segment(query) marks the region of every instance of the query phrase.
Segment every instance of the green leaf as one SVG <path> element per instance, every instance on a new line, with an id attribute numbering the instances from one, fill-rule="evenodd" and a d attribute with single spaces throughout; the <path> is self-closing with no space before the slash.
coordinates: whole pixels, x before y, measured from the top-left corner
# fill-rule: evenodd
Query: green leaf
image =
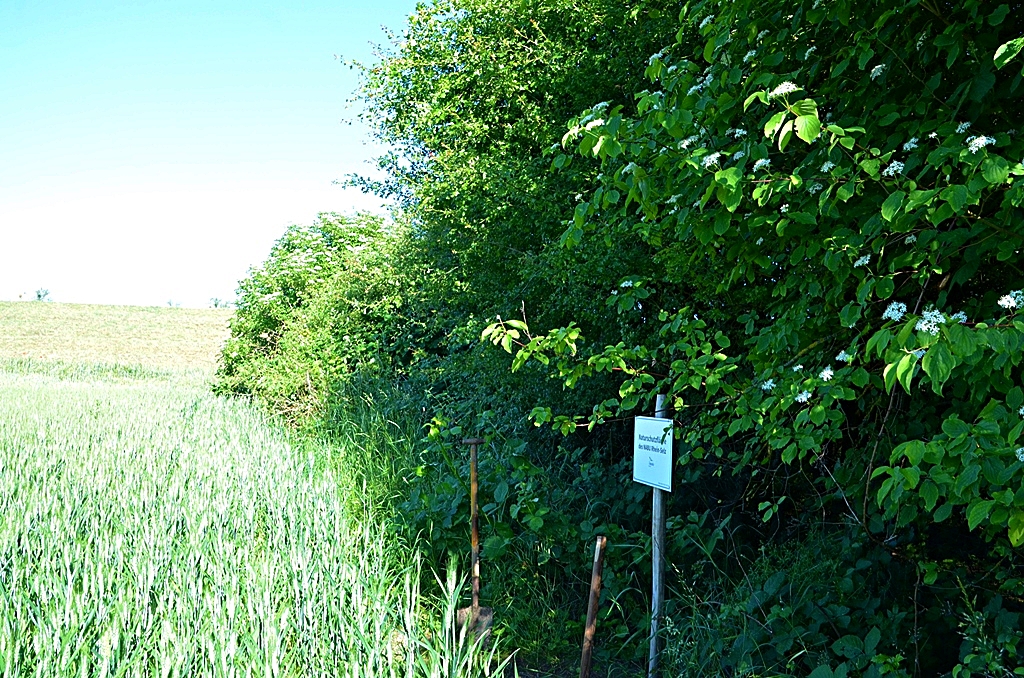
<path id="1" fill-rule="evenodd" d="M 709 63 L 713 62 L 714 57 L 714 53 L 716 46 L 716 38 L 712 36 L 712 38 L 708 40 L 703 51 L 703 56 L 705 60 Z"/>
<path id="2" fill-rule="evenodd" d="M 869 175 L 876 179 L 879 175 L 880 161 L 876 159 L 866 159 L 859 163 L 860 167 Z"/>
<path id="3" fill-rule="evenodd" d="M 923 441 L 917 440 L 911 440 L 903 443 L 897 446 L 891 454 L 891 459 L 895 462 L 901 456 L 905 456 L 910 463 L 915 466 L 919 465 L 923 458 L 926 451 L 926 447 Z"/>
<path id="4" fill-rule="evenodd" d="M 1011 410 L 1018 410 L 1024 403 L 1024 391 L 1020 386 L 1012 387 L 1007 394 L 1006 401 L 1007 407 Z"/>
<path id="5" fill-rule="evenodd" d="M 900 471 L 906 481 L 908 489 L 912 489 L 916 488 L 920 480 L 921 474 L 920 470 L 914 467 L 907 467 L 905 468 L 901 468 Z"/>
<path id="6" fill-rule="evenodd" d="M 497 559 L 505 553 L 508 542 L 506 539 L 498 535 L 491 535 L 483 542 L 483 557 L 489 559 Z"/>
<path id="7" fill-rule="evenodd" d="M 983 161 L 982 166 L 982 176 L 991 184 L 1002 184 L 1006 182 L 1009 176 L 1009 166 L 1005 159 L 999 156 L 990 156 Z"/>
<path id="8" fill-rule="evenodd" d="M 836 194 L 838 199 L 844 202 L 848 201 L 853 196 L 855 192 L 856 185 L 854 181 L 849 181 L 838 189 Z"/>
<path id="9" fill-rule="evenodd" d="M 891 393 L 892 390 L 896 382 L 896 367 L 897 363 L 891 363 L 886 365 L 883 371 L 883 376 L 885 388 L 887 393 Z"/>
<path id="10" fill-rule="evenodd" d="M 931 379 L 933 384 L 933 390 L 940 395 L 942 386 L 948 378 L 957 361 L 950 351 L 946 342 L 940 340 L 928 350 L 922 361 L 922 368 Z"/>
<path id="11" fill-rule="evenodd" d="M 1024 511 L 1016 510 L 1010 517 L 1008 523 L 1008 537 L 1011 543 L 1015 547 L 1019 547 L 1024 541 Z"/>
<path id="12" fill-rule="evenodd" d="M 821 405 L 815 405 L 810 412 L 810 420 L 816 425 L 820 425 L 824 422 L 826 414 L 825 408 Z"/>
<path id="13" fill-rule="evenodd" d="M 989 15 L 988 20 L 989 25 L 993 26 L 997 26 L 1001 24 L 1009 12 L 1010 10 L 1008 4 L 1001 4 Z"/>
<path id="14" fill-rule="evenodd" d="M 881 208 L 882 217 L 887 221 L 891 221 L 903 204 L 906 194 L 904 191 L 895 191 L 885 200 Z"/>
<path id="15" fill-rule="evenodd" d="M 828 665 L 820 665 L 810 673 L 808 678 L 834 678 L 834 675 L 831 669 Z"/>
<path id="16" fill-rule="evenodd" d="M 970 530 L 974 530 L 978 525 L 988 517 L 992 507 L 996 503 L 992 500 L 975 500 L 969 507 L 967 511 L 968 526 Z"/>
<path id="17" fill-rule="evenodd" d="M 495 489 L 494 498 L 497 503 L 501 503 L 505 501 L 508 495 L 509 489 L 509 485 L 505 480 L 499 482 Z"/>
<path id="18" fill-rule="evenodd" d="M 766 95 L 764 91 L 759 91 L 750 95 L 744 102 L 743 106 L 743 110 L 746 111 L 750 104 L 756 99 L 767 105 L 767 99 Z"/>
<path id="19" fill-rule="evenodd" d="M 880 641 L 881 637 L 881 633 L 878 627 L 872 627 L 864 639 L 864 654 L 870 657 L 875 654 L 875 649 Z"/>
<path id="20" fill-rule="evenodd" d="M 921 486 L 919 493 L 924 500 L 925 510 L 932 511 L 939 497 L 939 490 L 937 485 L 930 481 L 925 481 Z"/>
<path id="21" fill-rule="evenodd" d="M 807 98 L 799 101 L 792 105 L 793 112 L 798 116 L 813 116 L 817 120 L 817 106 L 814 100 Z"/>
<path id="22" fill-rule="evenodd" d="M 997 69 L 1001 69 L 1005 66 L 1019 54 L 1024 47 L 1024 35 L 1001 45 L 996 51 L 994 57 L 994 63 Z"/>
<path id="23" fill-rule="evenodd" d="M 793 136 L 793 131 L 794 121 L 790 120 L 784 123 L 779 134 L 778 143 L 778 149 L 783 152 Z"/>
<path id="24" fill-rule="evenodd" d="M 813 115 L 802 115 L 796 118 L 795 123 L 796 132 L 799 137 L 806 142 L 810 143 L 820 135 L 820 122 L 815 114 Z"/>
<path id="25" fill-rule="evenodd" d="M 887 329 L 879 329 L 868 341 L 866 347 L 866 353 L 869 358 L 873 351 L 877 351 L 877 354 L 880 358 L 887 347 L 892 338 L 892 333 Z"/>
<path id="26" fill-rule="evenodd" d="M 911 383 L 914 374 L 914 368 L 919 360 L 915 353 L 908 353 L 900 360 L 896 367 L 896 378 L 909 395 Z"/>
<path id="27" fill-rule="evenodd" d="M 970 428 L 967 423 L 963 421 L 955 415 L 944 420 L 941 426 L 944 433 L 951 438 L 958 438 L 970 434 Z"/>
<path id="28" fill-rule="evenodd" d="M 782 125 L 787 113 L 786 111 L 780 111 L 771 117 L 764 127 L 764 135 L 769 138 L 773 137 L 780 126 Z"/>
<path id="29" fill-rule="evenodd" d="M 895 284 L 892 278 L 887 276 L 888 277 L 879 278 L 874 289 L 876 296 L 880 299 L 888 299 L 892 294 L 895 288 Z"/>
<path id="30" fill-rule="evenodd" d="M 967 203 L 968 197 L 968 191 L 966 186 L 959 184 L 947 187 L 940 195 L 940 198 L 947 201 L 954 212 L 959 213 Z"/>
<path id="31" fill-rule="evenodd" d="M 738 186 L 743 177 L 742 171 L 737 167 L 733 166 L 726 169 L 717 171 L 715 175 L 715 181 L 720 184 L 730 189 L 732 189 Z"/>
<path id="32" fill-rule="evenodd" d="M 862 314 L 862 306 L 851 301 L 841 310 L 840 315 L 841 324 L 845 327 L 850 328 L 854 327 Z"/>
<path id="33" fill-rule="evenodd" d="M 899 208 L 903 206 L 903 200 L 907 195 L 900 190 L 895 190 L 886 200 L 882 205 L 882 218 L 888 221 L 892 221 L 897 212 L 899 212 Z"/>

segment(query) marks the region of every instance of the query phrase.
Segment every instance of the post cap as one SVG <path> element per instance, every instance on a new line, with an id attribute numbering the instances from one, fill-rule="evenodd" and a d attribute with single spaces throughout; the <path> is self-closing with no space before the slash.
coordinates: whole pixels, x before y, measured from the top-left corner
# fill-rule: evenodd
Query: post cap
<path id="1" fill-rule="evenodd" d="M 481 438 L 467 438 L 462 440 L 462 444 L 473 445 L 477 445 L 482 444 L 486 441 Z"/>

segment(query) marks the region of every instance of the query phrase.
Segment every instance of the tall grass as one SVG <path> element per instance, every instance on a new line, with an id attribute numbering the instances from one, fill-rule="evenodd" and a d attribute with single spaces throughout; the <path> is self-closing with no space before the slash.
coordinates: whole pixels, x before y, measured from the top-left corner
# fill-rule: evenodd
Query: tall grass
<path id="1" fill-rule="evenodd" d="M 412 545 L 402 542 L 383 508 L 394 469 L 386 444 L 360 436 L 358 425 L 338 448 L 293 440 L 249 404 L 211 396 L 201 381 L 170 378 L 127 379 L 100 373 L 93 380 L 69 379 L 61 372 L 22 367 L 0 373 L 0 574 L 0 676 L 209 676 L 214 677 L 257 676 L 446 677 L 485 675 L 502 668 L 493 655 L 454 630 L 454 612 L 462 589 L 452 575 L 426 600 L 420 595 L 418 566 Z M 407 443 L 391 439 L 392 453 Z"/>

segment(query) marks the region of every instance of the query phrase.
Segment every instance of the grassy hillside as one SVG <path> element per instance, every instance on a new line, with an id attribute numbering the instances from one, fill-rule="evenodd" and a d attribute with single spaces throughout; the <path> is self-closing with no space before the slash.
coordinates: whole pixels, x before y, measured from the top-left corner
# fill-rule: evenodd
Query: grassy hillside
<path id="1" fill-rule="evenodd" d="M 160 370 L 200 370 L 212 372 L 220 346 L 228 335 L 228 323 L 234 311 L 226 309 L 197 309 L 20 302 L 0 302 L 0 360 L 57 361 L 65 363 L 117 364 Z"/>

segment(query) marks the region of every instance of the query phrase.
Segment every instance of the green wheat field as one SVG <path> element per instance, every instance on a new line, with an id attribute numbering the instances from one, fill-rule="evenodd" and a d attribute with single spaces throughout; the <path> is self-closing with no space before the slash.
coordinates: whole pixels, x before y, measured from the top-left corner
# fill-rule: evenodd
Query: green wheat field
<path id="1" fill-rule="evenodd" d="M 178 676 L 366 676 L 475 676 L 500 670 L 492 648 L 487 654 L 453 630 L 460 585 L 453 576 L 439 576 L 431 597 L 419 595 L 420 574 L 412 547 L 397 540 L 369 482 L 393 472 L 384 443 L 362 433 L 355 423 L 349 440 L 331 445 L 293 437 L 248 402 L 212 396 L 208 386 L 230 311 L 87 306 L 23 302 L 0 304 L 0 677 Z"/>

